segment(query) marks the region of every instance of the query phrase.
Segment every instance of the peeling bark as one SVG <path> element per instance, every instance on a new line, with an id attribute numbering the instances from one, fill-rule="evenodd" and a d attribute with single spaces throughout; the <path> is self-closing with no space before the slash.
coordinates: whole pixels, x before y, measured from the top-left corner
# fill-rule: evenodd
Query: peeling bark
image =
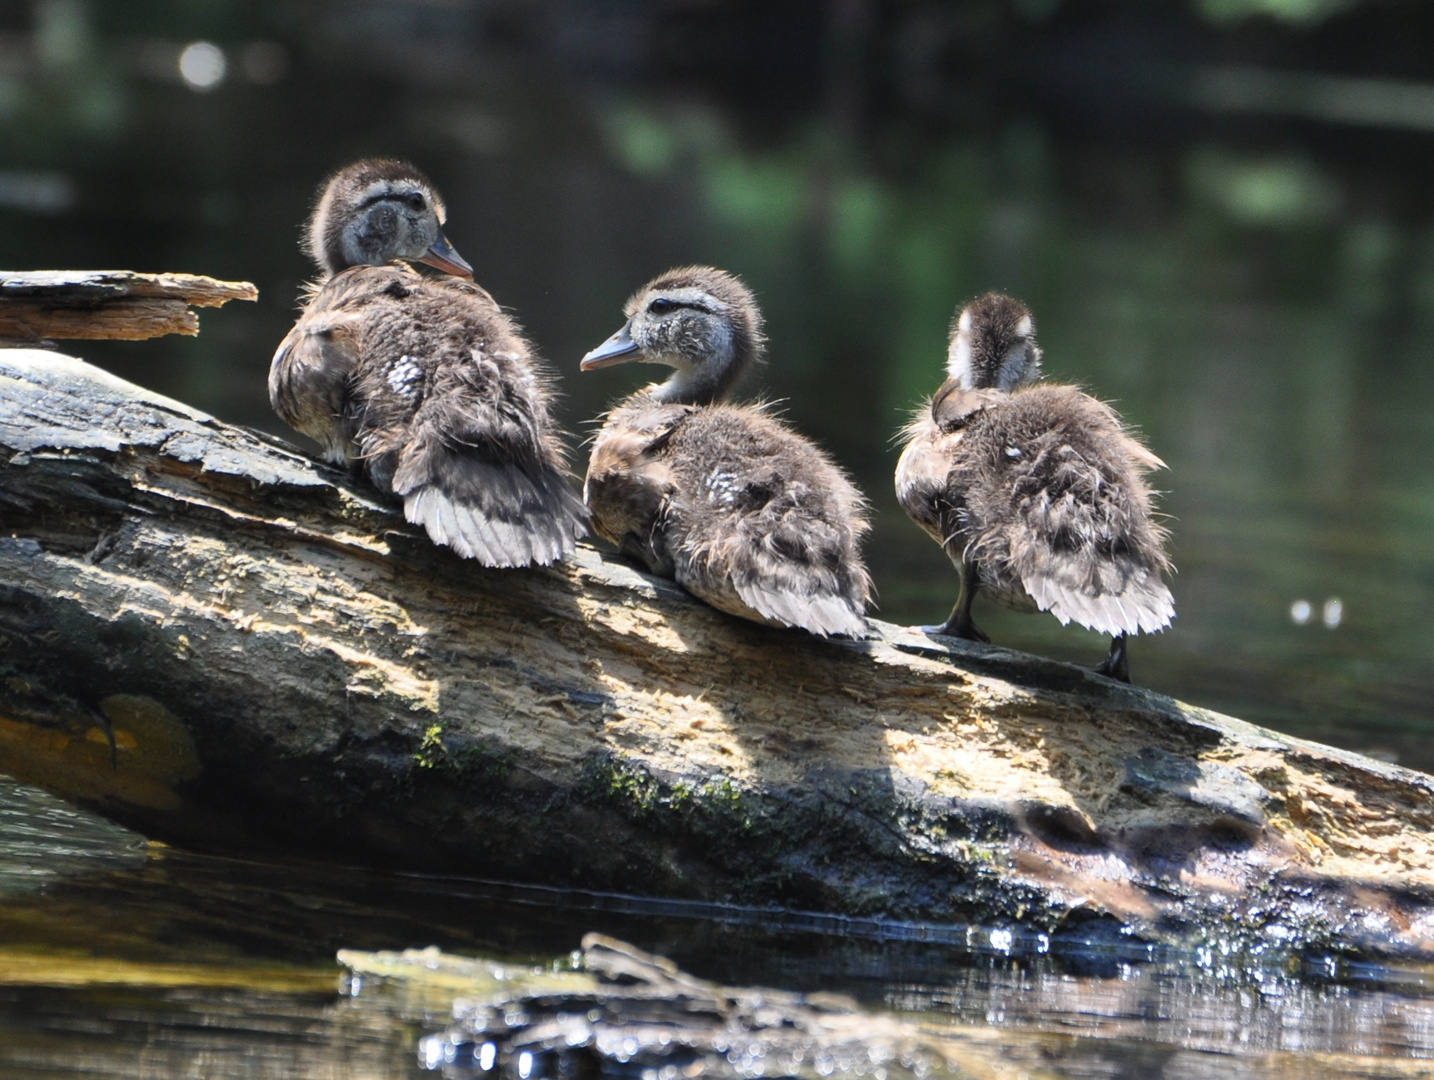
<path id="1" fill-rule="evenodd" d="M 278 851 L 543 884 L 729 903 L 774 904 L 853 917 L 1012 926 L 1017 935 L 1069 933 L 1188 944 L 1196 940 L 1427 958 L 1434 953 L 1434 779 L 1405 769 L 1276 734 L 1069 666 L 989 646 L 937 640 L 878 621 L 868 642 L 830 641 L 735 620 L 589 547 L 559 568 L 487 570 L 432 545 L 376 494 L 281 442 L 232 427 L 63 356 L 19 350 L 0 353 L 0 768 L 166 840 L 226 851 Z"/>
<path id="2" fill-rule="evenodd" d="M 130 271 L 38 271 L 0 273 L 0 338 L 34 343 L 47 339 L 145 339 L 172 334 L 196 335 L 199 329 L 198 318 L 189 306 L 216 307 L 235 299 L 257 300 L 257 289 L 249 282 L 227 282 L 193 274 L 143 274 Z"/>

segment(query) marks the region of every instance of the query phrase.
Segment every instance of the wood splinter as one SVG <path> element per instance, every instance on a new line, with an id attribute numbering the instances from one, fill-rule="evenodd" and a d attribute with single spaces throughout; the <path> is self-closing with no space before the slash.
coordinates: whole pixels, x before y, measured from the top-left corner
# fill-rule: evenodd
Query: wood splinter
<path id="1" fill-rule="evenodd" d="M 231 300 L 257 300 L 258 290 L 252 283 L 222 281 L 199 275 L 169 273 L 151 274 L 119 270 L 111 271 L 41 271 L 0 273 L 0 344 L 31 344 L 54 339 L 102 339 L 141 340 L 173 334 L 198 335 L 198 317 L 189 307 L 219 307 Z"/>

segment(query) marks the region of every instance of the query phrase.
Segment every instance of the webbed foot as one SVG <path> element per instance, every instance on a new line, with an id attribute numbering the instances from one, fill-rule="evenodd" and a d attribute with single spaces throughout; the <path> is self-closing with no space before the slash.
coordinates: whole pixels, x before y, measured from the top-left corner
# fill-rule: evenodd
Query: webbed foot
<path id="1" fill-rule="evenodd" d="M 921 628 L 924 633 L 936 634 L 985 643 L 990 643 L 989 637 L 975 625 L 970 613 L 978 586 L 979 574 L 974 562 L 967 560 L 962 565 L 961 586 L 957 601 L 947 621 L 939 626 Z"/>
<path id="2" fill-rule="evenodd" d="M 1120 634 L 1113 638 L 1107 658 L 1093 668 L 1095 672 L 1125 683 L 1130 683 L 1127 643 L 1127 634 Z"/>
<path id="3" fill-rule="evenodd" d="M 990 643 L 989 637 L 975 625 L 973 621 L 968 617 L 964 621 L 953 618 L 942 624 L 923 626 L 919 627 L 922 633 L 947 636 L 984 643 Z"/>

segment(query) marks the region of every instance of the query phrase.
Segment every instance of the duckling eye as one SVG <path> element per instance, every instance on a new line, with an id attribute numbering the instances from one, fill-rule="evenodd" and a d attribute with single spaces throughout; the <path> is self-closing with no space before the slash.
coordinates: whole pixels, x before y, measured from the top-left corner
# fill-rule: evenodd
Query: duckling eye
<path id="1" fill-rule="evenodd" d="M 657 298 L 651 302 L 648 309 L 650 314 L 662 314 L 675 309 L 679 306 L 676 302 L 666 298 Z"/>
<path id="2" fill-rule="evenodd" d="M 416 210 L 422 210 L 425 205 L 424 197 L 418 193 L 412 193 L 404 197 L 404 201 L 411 207 Z"/>

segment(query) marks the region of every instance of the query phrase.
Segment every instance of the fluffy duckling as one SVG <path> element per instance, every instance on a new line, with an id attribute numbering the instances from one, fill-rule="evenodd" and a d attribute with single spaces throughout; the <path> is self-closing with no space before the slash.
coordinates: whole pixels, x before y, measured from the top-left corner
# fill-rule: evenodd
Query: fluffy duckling
<path id="1" fill-rule="evenodd" d="M 713 268 L 689 267 L 669 271 L 650 282 L 626 303 L 624 327 L 581 360 L 583 372 L 636 360 L 674 367 L 673 376 L 636 392 L 611 410 L 594 444 L 584 490 L 595 531 L 658 574 L 672 578 L 693 594 L 724 612 L 771 625 L 800 627 L 819 635 L 865 636 L 870 582 L 857 547 L 867 528 L 864 498 L 822 451 L 759 407 L 723 404 L 735 384 L 762 351 L 761 316 L 751 291 L 734 276 Z"/>
<path id="2" fill-rule="evenodd" d="M 471 282 L 472 271 L 442 235 L 445 207 L 430 182 L 412 166 L 395 161 L 365 160 L 345 168 L 327 182 L 309 222 L 306 246 L 324 274 L 272 361 L 269 383 L 271 403 L 284 422 L 321 443 L 326 460 L 342 465 L 357 463 L 376 487 L 403 499 L 407 520 L 424 526 L 432 540 L 491 567 L 550 564 L 570 554 L 585 529 L 586 513 L 566 473 L 561 433 L 549 416 L 549 378 L 518 329 L 486 291 Z M 433 265 L 450 276 L 422 275 L 405 259 Z"/>
<path id="3" fill-rule="evenodd" d="M 1161 576 L 1171 569 L 1163 545 L 1168 533 L 1151 520 L 1151 496 L 1143 474 L 1164 464 L 1125 429 L 1112 409 L 1071 386 L 1027 385 L 1039 372 L 1041 355 L 1029 310 L 1015 299 L 992 292 L 966 305 L 955 320 L 948 355 L 948 378 L 904 433 L 906 444 L 896 471 L 896 494 L 907 514 L 943 547 L 961 574 L 959 598 L 948 621 L 934 632 L 987 642 L 971 618 L 970 608 L 978 588 L 1007 607 L 1023 611 L 1050 611 L 1063 625 L 1073 621 L 1113 637 L 1110 655 L 1096 670 L 1128 683 L 1127 634 L 1164 629 L 1174 616 L 1173 599 Z"/>

